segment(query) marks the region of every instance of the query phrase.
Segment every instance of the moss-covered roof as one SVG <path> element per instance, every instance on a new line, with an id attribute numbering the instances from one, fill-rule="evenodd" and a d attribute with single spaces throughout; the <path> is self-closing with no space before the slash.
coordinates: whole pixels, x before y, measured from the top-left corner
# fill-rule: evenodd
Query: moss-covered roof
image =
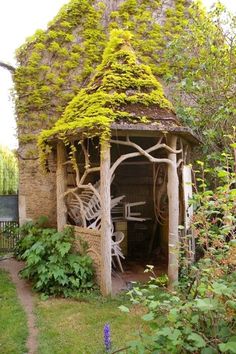
<path id="1" fill-rule="evenodd" d="M 56 135 L 62 138 L 76 134 L 82 129 L 87 136 L 92 136 L 102 133 L 104 138 L 108 137 L 110 132 L 110 127 L 113 122 L 118 122 L 141 123 L 150 124 L 153 119 L 158 120 L 162 120 L 167 116 L 175 119 L 172 104 L 165 98 L 162 86 L 152 73 L 150 67 L 139 62 L 130 44 L 131 35 L 130 32 L 122 30 L 113 30 L 109 41 L 103 55 L 103 59 L 101 64 L 97 69 L 93 77 L 86 88 L 82 89 L 78 93 L 67 106 L 61 118 L 57 121 L 52 129 L 43 131 L 40 136 L 39 143 L 41 148 L 49 138 Z"/>
<path id="2" fill-rule="evenodd" d="M 172 76 L 172 70 L 179 70 L 165 54 L 165 49 L 171 41 L 180 36 L 186 29 L 190 9 L 189 0 L 172 0 L 163 6 L 163 0 L 124 0 L 114 1 L 106 0 L 102 1 L 96 0 L 70 0 L 63 8 L 45 31 L 39 29 L 17 52 L 18 66 L 14 74 L 15 90 L 15 102 L 17 118 L 18 136 L 20 144 L 27 152 L 27 157 L 39 155 L 34 145 L 40 132 L 44 129 L 50 129 L 62 115 L 70 101 L 78 94 L 81 88 L 87 88 L 87 84 L 97 67 L 101 63 L 104 50 L 111 30 L 121 28 L 130 31 L 133 35 L 132 46 L 141 62 L 150 66 L 153 74 L 164 79 Z"/>

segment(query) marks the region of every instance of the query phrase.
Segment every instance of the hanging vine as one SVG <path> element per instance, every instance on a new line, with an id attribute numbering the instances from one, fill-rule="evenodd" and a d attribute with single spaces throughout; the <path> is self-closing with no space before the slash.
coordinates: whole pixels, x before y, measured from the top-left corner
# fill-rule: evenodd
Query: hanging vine
<path id="1" fill-rule="evenodd" d="M 139 60 L 151 66 L 154 74 L 165 75 L 168 70 L 168 64 L 163 62 L 163 50 L 167 44 L 166 39 L 181 35 L 181 31 L 186 24 L 188 9 L 187 0 L 173 0 L 173 6 L 174 10 L 169 12 L 162 8 L 161 1 L 145 0 L 125 0 L 116 9 L 116 5 L 112 5 L 114 11 L 108 12 L 103 1 L 87 0 L 71 0 L 59 13 L 51 23 L 46 31 L 39 30 L 16 52 L 19 65 L 15 72 L 14 77 L 16 92 L 15 98 L 17 115 L 19 142 L 28 144 L 30 155 L 35 153 L 28 143 L 35 143 L 39 132 L 52 126 L 62 114 L 69 103 L 87 83 L 90 78 L 91 74 L 101 61 L 109 32 L 113 28 L 120 28 L 127 29 L 133 34 L 132 45 L 137 52 Z M 161 23 L 156 22 L 159 15 L 162 19 Z"/>
<path id="2" fill-rule="evenodd" d="M 18 187 L 18 165 L 17 160 L 13 152 L 6 148 L 0 146 L 0 194 L 4 195 L 7 194 L 13 194 L 17 193 Z"/>

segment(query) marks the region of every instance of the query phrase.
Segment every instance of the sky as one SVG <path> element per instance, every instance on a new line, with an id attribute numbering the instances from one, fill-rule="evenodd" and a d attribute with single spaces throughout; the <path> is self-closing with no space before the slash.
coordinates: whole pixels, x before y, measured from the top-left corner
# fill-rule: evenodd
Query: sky
<path id="1" fill-rule="evenodd" d="M 8 0 L 1 3 L 0 8 L 0 60 L 15 65 L 14 53 L 17 48 L 24 43 L 26 38 L 34 34 L 35 30 L 40 28 L 45 29 L 49 21 L 53 19 L 63 4 L 67 3 L 69 0 Z M 12 86 L 11 76 L 9 72 L 0 68 L 0 145 L 4 145 L 12 149 L 17 147 L 17 141 L 15 132 L 16 128 L 13 105 L 10 93 Z M 236 0 L 221 0 L 230 10 L 236 13 Z M 214 2 L 214 0 L 203 0 L 204 4 L 209 8 Z"/>

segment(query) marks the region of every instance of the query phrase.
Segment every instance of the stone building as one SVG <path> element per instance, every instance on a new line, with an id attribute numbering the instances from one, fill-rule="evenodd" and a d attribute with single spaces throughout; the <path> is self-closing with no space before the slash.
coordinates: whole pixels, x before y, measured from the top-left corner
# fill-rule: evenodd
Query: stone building
<path id="1" fill-rule="evenodd" d="M 135 248 L 135 235 L 149 234 L 148 240 L 144 238 L 139 247 L 150 253 L 154 247 L 159 247 L 168 259 L 168 274 L 172 283 L 178 278 L 178 257 L 176 251 L 179 246 L 178 223 L 188 224 L 187 205 L 187 194 L 192 192 L 183 183 L 191 182 L 188 168 L 191 146 L 199 142 L 191 130 L 180 123 L 169 100 L 165 97 L 162 86 L 156 78 L 165 74 L 168 69 L 162 58 L 167 41 L 181 32 L 181 27 L 189 1 L 182 0 L 154 1 L 125 0 L 107 1 L 72 0 L 61 11 L 50 25 L 47 31 L 38 31 L 33 38 L 19 49 L 17 56 L 20 64 L 15 73 L 16 100 L 19 142 L 20 184 L 19 192 L 20 208 L 20 222 L 47 214 L 52 225 L 62 229 L 66 223 L 74 224 L 78 233 L 89 242 L 91 254 L 97 265 L 97 272 L 102 291 L 105 295 L 111 292 L 111 251 L 113 227 L 117 232 L 124 219 L 126 239 L 121 252 L 128 253 L 127 248 Z M 80 195 L 86 191 L 89 196 L 95 199 L 95 208 L 100 205 L 100 213 L 88 218 Z"/>

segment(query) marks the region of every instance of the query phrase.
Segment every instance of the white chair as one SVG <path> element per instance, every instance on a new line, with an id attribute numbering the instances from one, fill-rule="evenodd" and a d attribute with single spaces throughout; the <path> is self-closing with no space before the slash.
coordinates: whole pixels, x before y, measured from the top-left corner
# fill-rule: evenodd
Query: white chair
<path id="1" fill-rule="evenodd" d="M 133 221 L 142 222 L 147 220 L 147 218 L 144 218 L 138 217 L 142 214 L 139 212 L 134 212 L 130 209 L 133 207 L 144 205 L 147 203 L 144 201 L 140 201 L 142 202 L 126 203 L 125 204 L 125 219 L 128 220 Z"/>
<path id="2" fill-rule="evenodd" d="M 115 267 L 115 263 L 113 258 L 115 257 L 117 261 L 119 266 L 122 273 L 124 272 L 121 262 L 120 258 L 125 259 L 124 255 L 123 254 L 119 245 L 120 245 L 123 240 L 125 236 L 123 232 L 119 231 L 117 231 L 112 234 L 112 242 L 111 251 L 112 259 L 112 263 Z M 115 240 L 115 241 L 113 240 L 114 238 Z"/>

